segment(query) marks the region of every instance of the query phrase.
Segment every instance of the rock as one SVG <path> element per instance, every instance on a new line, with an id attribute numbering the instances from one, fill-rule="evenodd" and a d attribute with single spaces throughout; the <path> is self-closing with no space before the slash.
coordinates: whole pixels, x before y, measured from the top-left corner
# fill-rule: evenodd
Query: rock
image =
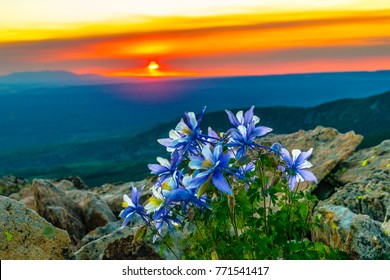
<path id="1" fill-rule="evenodd" d="M 37 212 L 35 200 L 34 193 L 31 187 L 28 187 L 24 188 L 17 193 L 14 193 L 9 196 L 9 198 L 16 200 L 22 203 L 32 210 L 36 211 Z"/>
<path id="2" fill-rule="evenodd" d="M 103 226 L 109 222 L 117 220 L 106 203 L 102 200 L 94 193 L 88 191 L 71 188 L 67 188 L 74 183 L 64 180 L 60 180 L 60 187 L 58 187 L 51 180 L 33 180 L 33 188 L 37 211 L 40 215 L 57 227 L 64 229 L 68 232 L 71 238 L 73 245 L 76 245 L 84 236 L 88 232 L 100 226 Z M 69 191 L 65 191 L 61 189 L 73 189 Z"/>
<path id="3" fill-rule="evenodd" d="M 51 180 L 52 184 L 56 186 L 58 188 L 64 191 L 75 190 L 84 190 L 88 189 L 88 187 L 82 180 L 82 179 L 76 176 L 71 176 L 67 178 L 57 179 Z"/>
<path id="4" fill-rule="evenodd" d="M 133 242 L 134 236 L 130 234 L 129 236 L 116 240 L 111 243 L 109 243 L 103 254 L 103 259 L 108 260 L 157 260 L 161 259 L 160 255 L 158 254 L 144 242 Z"/>
<path id="5" fill-rule="evenodd" d="M 384 234 L 381 228 L 381 224 L 371 219 L 369 216 L 365 215 L 358 214 L 352 219 L 350 226 L 350 232 L 347 240 L 345 246 L 345 251 L 347 251 L 350 257 L 356 259 L 364 259 L 368 260 L 381 259 L 386 259 L 390 258 L 390 238 Z"/>
<path id="6" fill-rule="evenodd" d="M 390 178 L 390 140 L 386 140 L 377 146 L 361 150 L 355 152 L 349 157 L 341 162 L 338 168 L 331 175 L 332 179 L 340 186 L 345 185 L 351 182 L 359 182 L 366 183 L 369 181 L 385 181 L 389 182 Z"/>
<path id="7" fill-rule="evenodd" d="M 15 177 L 16 176 L 2 176 L 4 177 L 0 177 L 0 195 L 6 196 L 10 196 L 11 194 L 16 193 L 23 189 L 27 187 L 30 187 L 31 185 L 27 180 Z"/>
<path id="8" fill-rule="evenodd" d="M 107 224 L 104 226 L 98 227 L 95 229 L 91 231 L 86 235 L 83 238 L 77 245 L 78 250 L 79 249 L 85 245 L 91 242 L 111 233 L 112 233 L 117 230 L 120 226 L 121 225 L 119 221 L 115 222 L 111 222 Z"/>
<path id="9" fill-rule="evenodd" d="M 295 133 L 290 134 L 272 135 L 272 134 L 260 139 L 260 143 L 271 145 L 276 142 L 279 142 L 280 144 L 291 152 L 292 149 L 299 149 L 302 151 L 306 151 L 313 147 L 313 152 L 311 158 L 308 160 L 314 165 L 311 169 L 319 181 L 323 180 L 337 165 L 341 161 L 348 157 L 362 141 L 362 136 L 357 135 L 353 132 L 349 132 L 344 134 L 340 133 L 335 129 L 318 126 L 314 130 L 306 131 L 301 130 Z M 308 186 L 307 185 L 302 187 L 304 188 Z"/>
<path id="10" fill-rule="evenodd" d="M 82 212 L 82 215 L 85 226 L 86 232 L 94 230 L 95 228 L 103 226 L 110 222 L 118 220 L 117 219 L 110 209 L 106 202 L 101 199 L 94 192 L 75 190 L 65 192 L 67 199 L 72 200 L 77 203 Z"/>
<path id="11" fill-rule="evenodd" d="M 386 140 L 377 146 L 355 152 L 348 158 L 342 161 L 337 169 L 330 174 L 326 180 L 331 181 L 336 185 L 336 191 L 328 200 L 328 202 L 337 205 L 341 205 L 348 208 L 357 214 L 364 214 L 369 216 L 373 219 L 380 222 L 385 222 L 386 214 L 390 208 L 390 140 Z"/>
<path id="12" fill-rule="evenodd" d="M 123 195 L 126 194 L 131 195 L 131 189 L 133 185 L 138 188 L 145 186 L 140 200 L 142 204 L 151 194 L 151 189 L 155 182 L 150 179 L 146 179 L 138 182 L 131 182 L 117 185 L 111 184 L 104 184 L 103 186 L 91 189 L 94 192 L 100 196 L 102 200 L 104 200 L 109 206 L 112 212 L 117 216 L 118 216 L 120 212 L 123 208 L 122 207 Z"/>
<path id="13" fill-rule="evenodd" d="M 387 209 L 390 205 L 390 182 L 380 181 L 378 182 L 372 181 L 365 183 L 348 183 L 343 187 L 338 189 L 326 202 L 336 205 L 340 205 L 348 208 L 357 214 L 364 214 L 369 216 L 376 221 L 384 222 Z"/>
<path id="14" fill-rule="evenodd" d="M 333 205 L 326 202 L 321 202 L 315 207 L 314 217 L 320 218 L 320 226 L 312 231 L 312 240 L 322 242 L 330 246 L 341 250 L 347 253 L 350 258 L 355 259 L 382 259 L 390 257 L 390 238 L 379 222 L 372 220 L 368 215 L 355 214 L 349 209 L 345 207 Z"/>
<path id="15" fill-rule="evenodd" d="M 324 243 L 334 248 L 343 248 L 348 236 L 350 228 L 350 224 L 352 219 L 357 215 L 347 208 L 341 206 L 337 206 L 321 202 L 315 207 L 314 217 L 320 217 L 321 227 L 315 228 L 312 233 L 312 237 L 314 241 L 319 241 Z"/>
<path id="16" fill-rule="evenodd" d="M 118 221 L 115 231 L 99 238 L 81 247 L 75 254 L 77 259 L 82 260 L 92 260 L 111 259 L 115 260 L 124 259 L 162 259 L 150 246 L 143 242 L 135 243 L 132 242 L 136 231 L 139 227 L 131 228 L 127 227 L 120 231 L 117 230 L 120 225 Z"/>
<path id="17" fill-rule="evenodd" d="M 78 205 L 76 202 L 67 198 L 65 192 L 57 188 L 48 180 L 42 180 L 34 179 L 32 187 L 34 194 L 38 214 L 57 227 L 65 230 L 68 232 L 74 246 L 86 233 L 84 222 L 82 209 Z"/>
<path id="18" fill-rule="evenodd" d="M 390 168 L 389 164 L 390 152 L 390 141 L 386 140 L 377 146 L 355 152 L 350 156 L 342 160 L 338 165 L 323 181 L 327 185 L 332 185 L 335 191 L 330 197 L 316 207 L 315 214 L 321 216 L 321 227 L 313 231 L 313 240 L 321 241 L 333 247 L 343 250 L 353 259 L 379 259 L 389 257 L 390 247 L 388 220 L 390 208 Z"/>
<path id="19" fill-rule="evenodd" d="M 78 260 L 79 259 L 93 259 L 95 260 L 102 259 L 163 259 L 173 260 L 177 258 L 172 252 L 167 249 L 162 252 L 162 256 L 159 255 L 161 242 L 159 238 L 154 244 L 151 238 L 147 236 L 141 244 L 132 244 L 133 237 L 138 229 L 145 224 L 143 220 L 137 216 L 136 215 L 122 231 L 117 231 L 123 221 L 119 221 L 108 223 L 106 226 L 97 228 L 93 231 L 87 234 L 79 243 L 79 250 L 75 253 Z M 171 232 L 174 236 L 172 237 L 173 243 L 171 245 L 176 255 L 180 258 L 184 255 L 184 249 L 181 243 L 185 236 L 179 231 Z M 146 254 L 140 251 L 141 249 L 148 253 Z"/>
<path id="20" fill-rule="evenodd" d="M 38 260 L 61 259 L 72 259 L 73 255 L 70 238 L 65 230 L 58 229 L 21 203 L 9 198 L 0 196 L 0 259 L 21 259 Z"/>

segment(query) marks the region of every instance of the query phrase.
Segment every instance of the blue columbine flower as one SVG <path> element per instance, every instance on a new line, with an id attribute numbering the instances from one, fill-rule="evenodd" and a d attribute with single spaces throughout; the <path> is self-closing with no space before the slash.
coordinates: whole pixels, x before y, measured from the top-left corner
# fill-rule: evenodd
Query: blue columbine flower
<path id="1" fill-rule="evenodd" d="M 178 181 L 173 178 L 169 178 L 163 183 L 161 188 L 162 190 L 162 194 L 164 198 L 167 205 L 174 205 L 181 204 L 184 206 L 191 203 L 200 207 L 209 208 L 202 199 L 199 199 L 191 187 L 193 178 L 187 175 L 183 177 L 181 181 Z"/>
<path id="2" fill-rule="evenodd" d="M 131 198 L 125 194 L 123 197 L 123 201 L 122 205 L 125 209 L 121 211 L 119 215 L 120 217 L 124 219 L 124 220 L 120 228 L 121 229 L 122 229 L 127 225 L 134 214 L 136 214 L 140 216 L 148 225 L 150 223 L 149 222 L 147 218 L 147 214 L 145 211 L 145 209 L 139 202 L 143 188 L 145 187 L 143 187 L 138 191 L 136 187 L 132 186 L 132 191 Z"/>
<path id="3" fill-rule="evenodd" d="M 233 126 L 234 125 L 237 129 L 238 126 L 242 125 L 246 127 L 252 124 L 256 125 L 260 120 L 257 116 L 255 116 L 253 112 L 255 106 L 251 106 L 251 108 L 247 110 L 244 115 L 242 110 L 237 112 L 236 116 L 230 111 L 229 110 L 225 110 L 225 111 L 228 115 L 229 120 Z"/>
<path id="4" fill-rule="evenodd" d="M 237 148 L 236 158 L 240 158 L 245 155 L 248 148 L 252 150 L 255 146 L 259 146 L 253 141 L 258 137 L 263 136 L 273 130 L 268 127 L 263 126 L 255 127 L 255 123 L 252 123 L 247 126 L 240 125 L 236 128 L 230 129 L 230 136 L 228 146 Z"/>
<path id="5" fill-rule="evenodd" d="M 157 161 L 161 164 L 148 164 L 148 168 L 150 169 L 152 174 L 158 175 L 159 177 L 160 182 L 163 182 L 167 177 L 172 176 L 177 172 L 182 172 L 177 170 L 178 167 L 182 160 L 182 159 L 179 154 L 178 151 L 174 151 L 171 155 L 171 160 L 169 161 L 166 159 L 159 157 L 157 157 Z"/>
<path id="6" fill-rule="evenodd" d="M 278 155 L 281 155 L 282 149 L 283 148 L 281 144 L 277 142 L 275 142 L 275 143 L 271 145 L 270 150 L 272 152 L 273 152 Z"/>
<path id="7" fill-rule="evenodd" d="M 165 203 L 165 199 L 162 193 L 161 187 L 157 186 L 159 185 L 154 185 L 152 189 L 152 196 L 148 199 L 147 203 L 148 202 L 145 206 L 145 209 L 147 213 L 155 212 L 161 209 L 161 208 Z"/>
<path id="8" fill-rule="evenodd" d="M 209 143 L 216 144 L 221 141 L 222 141 L 221 137 L 220 137 L 216 131 L 215 131 L 210 127 L 208 127 L 208 136 L 207 134 L 208 141 Z"/>
<path id="9" fill-rule="evenodd" d="M 297 149 L 292 150 L 292 158 L 289 152 L 285 148 L 281 148 L 281 158 L 287 165 L 278 167 L 288 175 L 288 184 L 290 191 L 294 188 L 297 182 L 309 181 L 313 181 L 317 183 L 317 179 L 312 172 L 305 169 L 313 166 L 307 159 L 312 155 L 313 147 L 306 152 L 302 152 Z"/>
<path id="10" fill-rule="evenodd" d="M 210 178 L 215 186 L 220 190 L 228 194 L 232 194 L 232 191 L 228 183 L 224 177 L 223 172 L 227 171 L 230 158 L 230 153 L 223 153 L 222 145 L 217 145 L 211 153 L 210 145 L 205 145 L 202 149 L 202 157 L 198 156 L 191 156 L 190 158 L 191 160 L 188 165 L 191 169 L 198 170 L 206 170 L 197 174 L 190 184 L 189 188 L 198 187 L 204 183 Z"/>
<path id="11" fill-rule="evenodd" d="M 155 226 L 159 234 L 161 234 L 163 225 L 166 224 L 168 228 L 168 230 L 171 230 L 181 225 L 182 224 L 180 220 L 179 219 L 174 217 L 169 209 L 164 207 L 154 215 Z M 153 236 L 153 242 L 155 242 L 159 236 L 158 234 L 157 234 Z"/>
<path id="12" fill-rule="evenodd" d="M 159 139 L 158 142 L 163 145 L 166 146 L 168 151 L 178 150 L 183 154 L 187 152 L 194 154 L 199 150 L 199 145 L 198 141 L 202 142 L 204 141 L 203 136 L 201 133 L 200 126 L 206 107 L 204 107 L 197 120 L 194 112 L 185 113 L 186 121 L 182 119 L 176 126 L 175 130 L 171 130 L 169 134 L 169 138 Z"/>

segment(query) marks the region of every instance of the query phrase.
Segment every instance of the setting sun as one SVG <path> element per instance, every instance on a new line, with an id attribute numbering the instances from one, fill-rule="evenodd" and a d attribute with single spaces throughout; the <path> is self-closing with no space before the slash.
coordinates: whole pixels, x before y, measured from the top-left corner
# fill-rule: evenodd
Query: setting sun
<path id="1" fill-rule="evenodd" d="M 151 61 L 148 66 L 148 69 L 151 70 L 155 70 L 159 69 L 160 66 L 154 61 Z"/>

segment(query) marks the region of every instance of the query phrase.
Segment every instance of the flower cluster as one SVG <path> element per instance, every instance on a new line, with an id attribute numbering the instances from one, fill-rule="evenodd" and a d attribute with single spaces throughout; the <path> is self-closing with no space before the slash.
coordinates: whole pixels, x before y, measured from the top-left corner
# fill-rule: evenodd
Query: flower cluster
<path id="1" fill-rule="evenodd" d="M 126 225 L 134 214 L 139 215 L 149 225 L 153 228 L 156 234 L 153 239 L 158 238 L 164 225 L 169 229 L 173 229 L 181 225 L 184 219 L 190 215 L 191 209 L 198 208 L 203 211 L 210 210 L 210 192 L 217 196 L 226 195 L 234 195 L 235 185 L 239 181 L 247 186 L 251 184 L 255 177 L 253 172 L 260 155 L 271 154 L 280 160 L 279 165 L 275 172 L 282 173 L 290 190 L 294 189 L 296 184 L 305 180 L 316 182 L 316 178 L 307 168 L 312 166 L 307 160 L 312 153 L 312 149 L 306 152 L 298 150 L 292 150 L 292 158 L 289 152 L 277 142 L 270 147 L 260 145 L 256 140 L 272 131 L 270 127 L 259 126 L 260 119 L 254 115 L 253 105 L 247 112 L 240 111 L 235 115 L 230 111 L 226 110 L 232 128 L 225 133 L 218 133 L 209 127 L 207 134 L 202 134 L 201 123 L 206 107 L 202 110 L 198 117 L 192 112 L 185 114 L 185 119 L 181 119 L 174 130 L 169 131 L 169 138 L 157 140 L 171 153 L 170 159 L 157 158 L 158 164 L 149 164 L 148 166 L 152 174 L 158 177 L 157 183 L 152 189 L 152 196 L 147 200 L 146 205 L 140 205 L 139 200 L 142 189 L 138 191 L 134 186 L 131 199 L 125 194 L 124 199 L 125 208 L 121 215 L 124 220 L 122 227 Z M 180 215 L 176 214 L 180 211 Z"/>

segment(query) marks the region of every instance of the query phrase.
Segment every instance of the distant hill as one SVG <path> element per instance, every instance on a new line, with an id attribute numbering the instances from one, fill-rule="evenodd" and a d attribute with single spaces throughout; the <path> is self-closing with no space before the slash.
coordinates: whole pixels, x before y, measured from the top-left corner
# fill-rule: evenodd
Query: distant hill
<path id="1" fill-rule="evenodd" d="M 260 107 L 286 106 L 309 107 L 345 98 L 364 98 L 390 89 L 390 71 L 372 72 L 324 73 L 264 76 L 204 78 L 181 80 L 161 80 L 152 82 L 111 84 L 68 85 L 77 82 L 95 80 L 96 76 L 86 76 L 63 72 L 20 73 L 8 76 L 8 80 L 52 83 L 40 85 L 0 84 L 0 128 L 8 133 L 0 133 L 0 151 L 23 150 L 61 144 L 70 144 L 82 141 L 93 141 L 122 136 L 128 137 L 149 129 L 158 124 L 180 117 L 184 111 L 199 111 L 203 106 L 207 105 L 207 112 L 215 112 L 227 109 L 244 108 L 253 105 Z"/>
<path id="2" fill-rule="evenodd" d="M 382 94 L 360 99 L 344 99 L 309 108 L 289 107 L 276 107 L 256 108 L 255 113 L 261 118 L 261 124 L 273 128 L 273 133 L 278 134 L 295 132 L 301 129 L 307 130 L 312 129 L 319 125 L 327 127 L 332 127 L 337 129 L 343 133 L 353 130 L 357 133 L 363 135 L 364 139 L 359 148 L 363 148 L 373 146 L 378 144 L 385 139 L 390 139 L 390 91 Z M 226 130 L 230 125 L 226 117 L 226 112 L 215 112 L 208 115 L 204 123 L 205 126 L 211 126 L 216 129 Z"/>
<path id="3" fill-rule="evenodd" d="M 35 86 L 59 86 L 80 85 L 103 84 L 109 84 L 123 82 L 129 82 L 130 80 L 121 79 L 117 79 L 102 76 L 94 74 L 75 74 L 71 72 L 63 71 L 40 71 L 38 72 L 18 72 L 3 76 L 0 76 L 0 85 L 21 85 L 28 86 L 26 85 Z"/>
<path id="4" fill-rule="evenodd" d="M 0 161 L 0 173 L 7 174 L 14 174 L 21 177 L 60 177 L 72 175 L 80 175 L 89 185 L 97 185 L 108 182 L 138 180 L 150 175 L 146 164 L 155 162 L 155 158 L 166 153 L 164 148 L 156 142 L 157 138 L 167 138 L 169 130 L 174 128 L 179 120 L 179 118 L 171 122 L 167 122 L 156 126 L 152 129 L 131 137 L 115 137 L 93 141 L 82 141 L 75 143 L 61 144 L 9 153 L 6 161 Z M 309 130 L 319 125 L 336 128 L 341 132 L 346 132 L 352 130 L 365 136 L 360 148 L 376 145 L 385 139 L 390 139 L 390 91 L 382 94 L 360 99 L 344 99 L 308 108 L 290 107 L 274 107 L 256 108 L 255 112 L 261 119 L 261 124 L 273 128 L 273 133 L 290 133 L 302 129 Z M 206 113 L 203 123 L 203 130 L 210 126 L 217 130 L 225 130 L 231 127 L 224 111 Z"/>

